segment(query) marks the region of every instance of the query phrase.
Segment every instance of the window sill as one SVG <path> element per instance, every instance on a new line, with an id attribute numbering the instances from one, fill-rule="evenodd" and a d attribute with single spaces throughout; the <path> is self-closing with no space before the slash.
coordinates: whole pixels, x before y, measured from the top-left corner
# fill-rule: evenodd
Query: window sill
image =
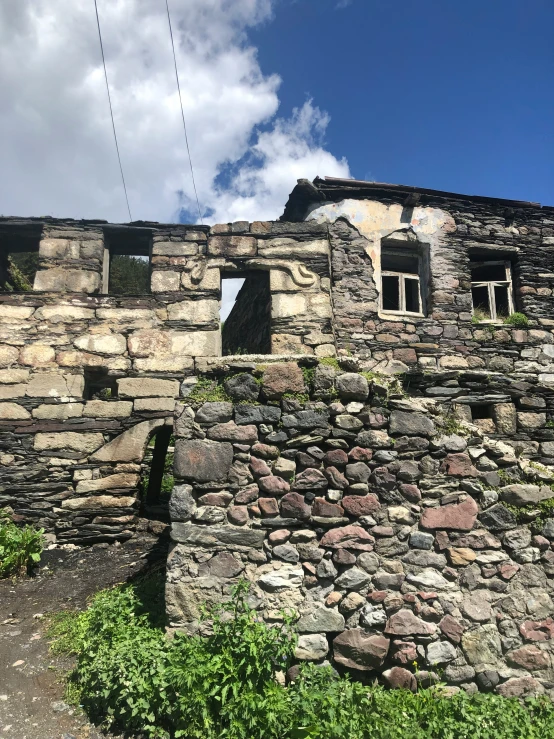
<path id="1" fill-rule="evenodd" d="M 425 314 L 421 313 L 417 313 L 405 311 L 390 311 L 382 310 L 378 313 L 379 317 L 392 318 L 410 318 L 417 319 L 426 318 Z"/>

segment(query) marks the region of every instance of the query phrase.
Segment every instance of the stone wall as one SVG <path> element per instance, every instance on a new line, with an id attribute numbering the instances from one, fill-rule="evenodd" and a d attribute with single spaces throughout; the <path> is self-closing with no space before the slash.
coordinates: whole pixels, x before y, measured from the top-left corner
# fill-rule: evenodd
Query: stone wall
<path id="1" fill-rule="evenodd" d="M 244 576 L 252 583 L 251 602 L 268 623 L 278 622 L 284 607 L 298 614 L 298 660 L 331 661 L 339 668 L 413 689 L 439 679 L 468 691 L 493 690 L 505 696 L 554 691 L 553 649 L 554 477 L 551 468 L 530 460 L 525 451 L 547 462 L 554 446 L 536 410 L 552 398 L 552 390 L 536 385 L 523 389 L 520 383 L 500 375 L 452 372 L 446 375 L 405 377 L 403 387 L 396 379 L 344 371 L 352 360 L 341 363 L 305 361 L 261 366 L 238 361 L 210 378 L 229 400 L 209 401 L 203 391 L 177 403 L 175 414 L 175 486 L 170 505 L 173 546 L 168 559 L 167 606 L 171 626 L 196 631 L 202 603 L 225 600 L 233 583 Z M 468 421 L 465 410 L 474 400 L 478 382 L 485 383 L 499 423 L 493 434 Z"/>
<path id="2" fill-rule="evenodd" d="M 269 286 L 269 273 L 260 271 L 248 274 L 237 296 L 236 301 L 222 329 L 222 350 L 224 355 L 245 354 L 271 354 L 271 296 Z"/>

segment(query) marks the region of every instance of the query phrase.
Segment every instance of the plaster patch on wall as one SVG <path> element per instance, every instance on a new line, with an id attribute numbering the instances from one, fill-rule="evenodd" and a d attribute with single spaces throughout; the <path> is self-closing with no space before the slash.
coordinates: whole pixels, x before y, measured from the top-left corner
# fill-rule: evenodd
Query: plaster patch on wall
<path id="1" fill-rule="evenodd" d="M 376 288 L 379 293 L 381 289 L 381 240 L 396 232 L 410 229 L 417 237 L 419 242 L 428 245 L 432 264 L 438 257 L 442 233 L 450 233 L 456 230 L 455 222 L 449 214 L 441 209 L 425 207 L 406 208 L 399 204 L 385 204 L 370 200 L 345 199 L 339 202 L 315 207 L 305 219 L 322 223 L 333 223 L 340 218 L 344 218 L 368 241 L 365 251 L 372 261 Z M 383 314 L 389 320 L 395 320 L 395 315 Z M 396 318 L 403 320 L 406 316 L 400 316 Z"/>

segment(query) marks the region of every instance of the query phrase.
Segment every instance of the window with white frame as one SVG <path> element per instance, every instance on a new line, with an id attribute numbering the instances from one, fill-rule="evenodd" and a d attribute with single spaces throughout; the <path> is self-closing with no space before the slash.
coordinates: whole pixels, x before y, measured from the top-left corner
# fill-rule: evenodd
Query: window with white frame
<path id="1" fill-rule="evenodd" d="M 401 313 L 423 315 L 420 279 L 421 267 L 421 258 L 417 251 L 400 246 L 386 245 L 381 248 L 381 311 L 388 313 Z"/>
<path id="2" fill-rule="evenodd" d="M 505 260 L 489 261 L 480 261 L 471 257 L 471 287 L 472 293 L 473 315 L 481 321 L 499 321 L 505 319 L 514 311 L 513 304 L 512 275 L 511 263 Z"/>

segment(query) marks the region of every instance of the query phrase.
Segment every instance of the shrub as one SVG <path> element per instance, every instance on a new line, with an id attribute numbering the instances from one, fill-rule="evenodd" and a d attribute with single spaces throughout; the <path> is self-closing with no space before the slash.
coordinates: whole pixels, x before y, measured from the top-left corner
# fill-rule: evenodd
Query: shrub
<path id="1" fill-rule="evenodd" d="M 29 571 L 32 566 L 39 562 L 43 547 L 43 529 L 37 530 L 30 526 L 19 527 L 11 520 L 6 512 L 0 509 L 0 577 L 18 576 Z"/>
<path id="2" fill-rule="evenodd" d="M 53 619 L 49 633 L 55 637 L 52 649 L 77 654 L 77 664 L 71 679 L 71 695 L 82 703 L 89 716 L 130 735 L 145 735 L 152 738 L 215 739 L 395 739 L 406 736 L 412 739 L 535 739 L 554 736 L 554 706 L 546 697 L 521 702 L 495 695 L 469 695 L 462 691 L 450 698 L 439 686 L 414 693 L 403 690 L 388 691 L 377 685 L 368 686 L 337 675 L 332 668 L 303 664 L 296 681 L 286 688 L 275 681 L 276 671 L 288 668 L 296 643 L 289 617 L 278 626 L 266 626 L 248 603 L 247 585 L 240 583 L 235 589 L 230 602 L 204 614 L 202 631 L 208 636 L 177 634 L 173 640 L 167 639 L 163 630 L 162 578 L 119 587 L 96 595 L 86 612 L 59 615 Z"/>
<path id="3" fill-rule="evenodd" d="M 529 324 L 529 320 L 525 314 L 518 312 L 514 312 L 504 319 L 504 324 L 508 324 L 517 327 L 527 327 Z"/>

